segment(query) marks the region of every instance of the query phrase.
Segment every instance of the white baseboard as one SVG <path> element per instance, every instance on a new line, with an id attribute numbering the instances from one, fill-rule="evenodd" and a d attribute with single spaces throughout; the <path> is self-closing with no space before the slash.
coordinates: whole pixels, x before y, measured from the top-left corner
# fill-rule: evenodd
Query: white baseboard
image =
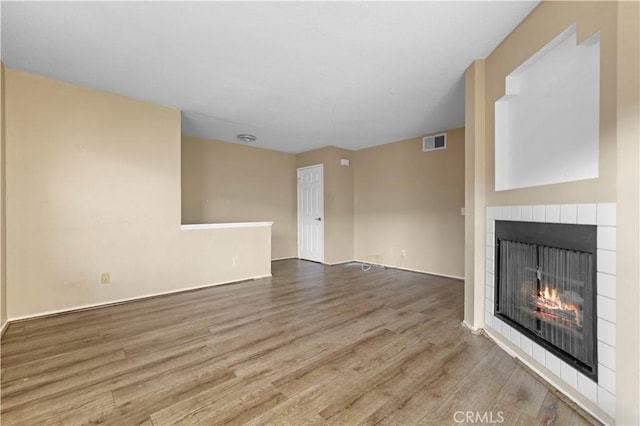
<path id="1" fill-rule="evenodd" d="M 288 257 L 276 258 L 271 260 L 272 262 L 277 261 L 288 260 L 293 259 L 297 259 L 297 257 L 295 256 L 290 256 L 292 257 Z"/>
<path id="2" fill-rule="evenodd" d="M 355 259 L 340 261 L 334 263 L 324 262 L 319 262 L 322 264 L 328 266 L 332 266 L 341 265 L 349 263 L 356 262 L 389 268 L 394 269 L 402 270 L 410 272 L 420 273 L 448 278 L 464 281 L 464 277 L 433 272 L 416 269 L 407 268 L 398 266 L 381 263 L 366 261 Z M 296 257 L 292 257 L 288 258 L 284 258 L 272 259 L 272 261 L 275 261 L 291 259 L 299 259 Z"/>
<path id="3" fill-rule="evenodd" d="M 3 327 L 6 328 L 9 323 L 64 314 L 68 313 L 85 311 L 95 309 L 122 304 L 130 302 L 143 300 L 168 295 L 196 290 L 210 287 L 240 283 L 242 282 L 267 278 L 272 278 L 271 274 L 256 276 L 246 278 L 196 286 L 163 292 L 146 294 L 144 295 L 110 301 L 84 305 L 57 310 L 48 311 L 36 314 L 14 317 L 9 318 Z"/>
<path id="4" fill-rule="evenodd" d="M 482 333 L 483 329 L 474 327 L 469 324 L 465 321 L 463 320 L 461 324 L 462 324 L 462 326 L 469 330 L 472 334 L 477 335 L 483 334 Z"/>
<path id="5" fill-rule="evenodd" d="M 266 275 L 255 276 L 249 279 L 252 280 L 258 280 L 262 279 L 271 278 L 273 277 L 272 274 L 264 274 Z M 218 285 L 229 284 L 238 283 L 247 280 L 239 280 L 241 281 L 236 281 L 211 285 L 213 286 Z"/>
<path id="6" fill-rule="evenodd" d="M 319 263 L 323 265 L 329 266 L 333 266 L 340 265 L 356 261 L 352 259 L 353 260 L 349 260 L 339 261 L 334 263 L 324 262 L 316 262 L 314 263 Z M 284 260 L 296 259 L 308 261 L 305 259 L 299 259 L 299 258 L 295 256 L 293 257 L 286 257 L 282 258 L 272 259 L 272 262 Z M 313 262 L 315 261 L 310 261 Z"/>
<path id="7" fill-rule="evenodd" d="M 4 335 L 5 333 L 8 328 L 10 321 L 8 320 L 1 326 L 0 331 L 0 340 Z"/>
<path id="8" fill-rule="evenodd" d="M 343 264 L 351 262 L 354 262 L 354 260 L 344 260 L 346 261 L 341 261 L 333 263 L 323 262 L 316 262 L 314 263 L 319 263 L 323 265 L 330 266 L 334 266 Z M 272 259 L 272 262 L 284 260 L 296 259 L 308 261 L 305 259 L 299 259 L 299 258 L 295 256 L 293 257 L 286 257 L 282 258 Z M 310 261 L 313 262 L 315 261 Z"/>
<path id="9" fill-rule="evenodd" d="M 322 262 L 324 263 L 322 264 L 329 266 L 333 266 L 340 265 L 356 261 L 354 260 L 344 260 L 346 261 L 341 261 L 333 263 Z"/>
<path id="10" fill-rule="evenodd" d="M 355 259 L 354 262 L 360 262 L 365 264 L 369 264 L 378 266 L 382 266 L 388 268 L 401 270 L 437 276 L 454 279 L 464 281 L 464 277 L 457 276 L 439 273 L 430 271 L 426 271 L 417 269 L 408 268 L 392 265 L 367 261 L 359 260 Z"/>

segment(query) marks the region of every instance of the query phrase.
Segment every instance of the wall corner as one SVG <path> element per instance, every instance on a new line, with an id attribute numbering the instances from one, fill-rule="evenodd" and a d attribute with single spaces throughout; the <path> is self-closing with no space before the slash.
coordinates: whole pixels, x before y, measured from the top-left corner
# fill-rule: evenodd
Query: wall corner
<path id="1" fill-rule="evenodd" d="M 465 73 L 465 273 L 464 322 L 474 329 L 484 328 L 484 313 L 485 229 L 486 206 L 485 195 L 485 97 L 485 60 L 476 60 L 467 69 Z"/>

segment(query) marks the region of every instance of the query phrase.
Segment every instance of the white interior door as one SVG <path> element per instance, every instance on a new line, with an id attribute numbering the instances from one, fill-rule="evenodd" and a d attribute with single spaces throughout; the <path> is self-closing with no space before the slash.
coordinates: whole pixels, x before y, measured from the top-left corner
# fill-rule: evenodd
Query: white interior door
<path id="1" fill-rule="evenodd" d="M 297 169 L 298 219 L 298 257 L 301 259 L 322 262 L 324 261 L 324 213 L 323 190 L 323 164 L 306 167 Z"/>

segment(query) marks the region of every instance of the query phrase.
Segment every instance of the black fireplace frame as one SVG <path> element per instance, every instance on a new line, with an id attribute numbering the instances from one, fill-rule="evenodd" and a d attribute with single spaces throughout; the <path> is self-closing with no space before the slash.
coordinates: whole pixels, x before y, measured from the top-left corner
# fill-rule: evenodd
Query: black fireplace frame
<path id="1" fill-rule="evenodd" d="M 496 220 L 495 224 L 494 281 L 494 315 L 499 318 L 585 375 L 597 382 L 598 378 L 597 335 L 597 225 L 586 225 Z M 593 318 L 592 324 L 594 365 L 590 366 L 577 359 L 570 354 L 552 344 L 499 311 L 500 265 L 500 243 L 502 239 L 506 240 L 552 247 L 589 253 L 593 255 L 592 272 L 594 287 L 592 294 Z"/>

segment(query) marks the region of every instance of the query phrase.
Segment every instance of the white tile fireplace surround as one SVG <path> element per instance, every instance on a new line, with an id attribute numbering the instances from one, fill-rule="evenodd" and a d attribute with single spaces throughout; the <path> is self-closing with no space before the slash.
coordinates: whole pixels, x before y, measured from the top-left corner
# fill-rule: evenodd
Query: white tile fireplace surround
<path id="1" fill-rule="evenodd" d="M 616 351 L 616 204 L 582 204 L 487 207 L 487 216 L 485 312 L 485 321 L 488 334 L 495 336 L 500 344 L 500 335 L 511 344 L 501 346 L 511 352 L 522 361 L 577 403 L 598 417 L 596 413 L 579 400 L 583 398 L 590 401 L 611 417 L 615 419 Z M 552 223 L 597 225 L 597 337 L 598 381 L 596 382 L 584 375 L 494 315 L 494 282 L 495 220 Z"/>

